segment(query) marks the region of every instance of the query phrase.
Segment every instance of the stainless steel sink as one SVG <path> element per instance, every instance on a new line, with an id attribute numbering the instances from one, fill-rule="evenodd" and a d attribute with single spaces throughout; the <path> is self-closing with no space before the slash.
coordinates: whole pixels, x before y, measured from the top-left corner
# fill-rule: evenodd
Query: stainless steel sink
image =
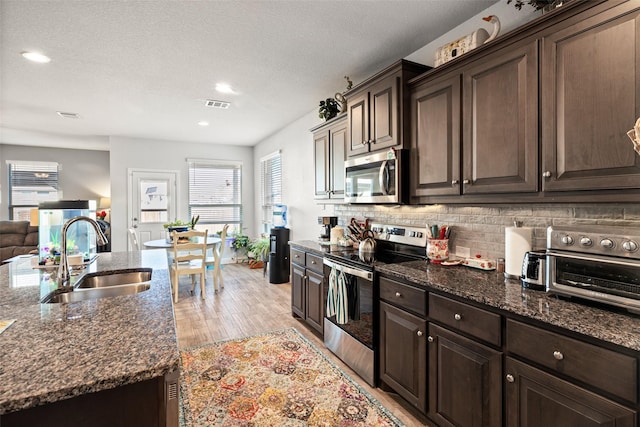
<path id="1" fill-rule="evenodd" d="M 125 270 L 107 271 L 87 274 L 80 279 L 72 291 L 64 292 L 55 291 L 44 297 L 40 303 L 67 303 L 97 299 L 107 297 L 126 295 L 131 295 L 148 290 L 151 286 L 150 282 L 152 274 L 152 269 L 147 268 Z"/>
<path id="2" fill-rule="evenodd" d="M 111 271 L 106 271 L 87 274 L 81 278 L 75 287 L 76 289 L 91 288 L 99 288 L 123 285 L 126 284 L 135 284 L 143 282 L 147 282 L 151 280 L 152 272 L 152 268 L 137 268 L 139 269 L 134 269 Z"/>

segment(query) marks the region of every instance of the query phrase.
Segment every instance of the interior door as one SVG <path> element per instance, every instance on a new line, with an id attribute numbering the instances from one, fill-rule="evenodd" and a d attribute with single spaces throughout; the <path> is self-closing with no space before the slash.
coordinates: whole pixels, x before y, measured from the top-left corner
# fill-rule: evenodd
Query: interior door
<path id="1" fill-rule="evenodd" d="M 129 212 L 128 227 L 135 230 L 142 250 L 144 248 L 143 243 L 147 241 L 165 238 L 164 223 L 175 220 L 177 216 L 177 208 L 178 194 L 177 185 L 178 171 L 140 170 L 129 169 L 129 199 L 128 208 Z M 131 242 L 128 238 L 128 247 L 131 248 Z"/>

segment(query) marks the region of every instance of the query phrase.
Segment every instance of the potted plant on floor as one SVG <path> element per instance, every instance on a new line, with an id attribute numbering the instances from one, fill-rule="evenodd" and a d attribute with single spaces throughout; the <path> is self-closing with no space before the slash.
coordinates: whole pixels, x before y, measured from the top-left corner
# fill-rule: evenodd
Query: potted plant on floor
<path id="1" fill-rule="evenodd" d="M 249 253 L 253 255 L 253 259 L 249 263 L 250 268 L 259 268 L 264 267 L 268 260 L 268 256 L 270 249 L 270 242 L 269 238 L 263 236 L 251 242 L 248 248 Z"/>
<path id="2" fill-rule="evenodd" d="M 247 255 L 248 247 L 251 242 L 249 237 L 240 230 L 232 234 L 233 239 L 231 245 L 236 255 L 235 256 L 236 261 L 246 259 Z"/>

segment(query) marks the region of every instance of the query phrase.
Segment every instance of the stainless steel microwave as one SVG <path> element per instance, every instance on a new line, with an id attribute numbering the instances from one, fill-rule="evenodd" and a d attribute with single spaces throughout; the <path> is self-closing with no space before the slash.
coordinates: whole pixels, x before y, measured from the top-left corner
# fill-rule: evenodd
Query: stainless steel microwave
<path id="1" fill-rule="evenodd" d="M 406 164 L 407 150 L 395 150 L 391 149 L 383 152 L 374 153 L 345 161 L 345 201 L 351 203 L 386 203 L 399 204 L 407 202 L 407 175 L 403 168 Z"/>

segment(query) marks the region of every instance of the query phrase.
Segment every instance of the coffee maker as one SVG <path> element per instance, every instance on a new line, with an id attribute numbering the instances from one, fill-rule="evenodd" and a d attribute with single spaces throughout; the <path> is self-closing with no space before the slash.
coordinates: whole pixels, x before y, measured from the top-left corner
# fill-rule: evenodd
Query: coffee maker
<path id="1" fill-rule="evenodd" d="M 338 221 L 338 217 L 334 216 L 319 216 L 318 219 L 318 223 L 321 227 L 321 233 L 319 237 L 320 241 L 326 241 L 326 242 L 330 241 L 330 237 L 331 229 L 337 225 Z"/>

